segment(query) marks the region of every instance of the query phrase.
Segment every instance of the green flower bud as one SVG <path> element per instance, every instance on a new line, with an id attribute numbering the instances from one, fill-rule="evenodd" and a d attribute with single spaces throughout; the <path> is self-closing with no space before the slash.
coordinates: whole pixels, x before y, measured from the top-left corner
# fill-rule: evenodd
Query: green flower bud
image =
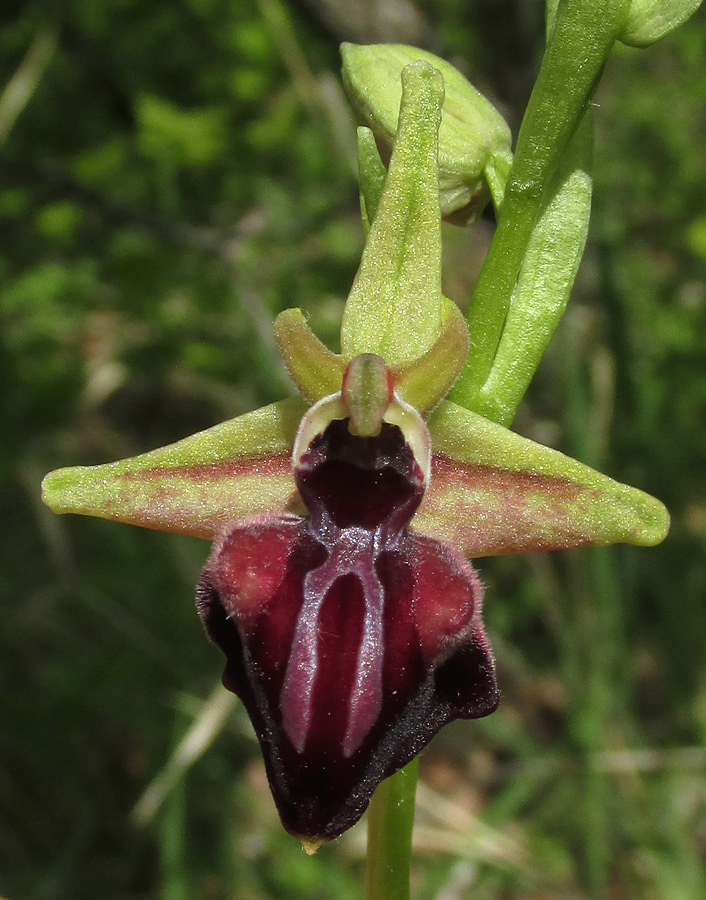
<path id="1" fill-rule="evenodd" d="M 468 224 L 479 216 L 491 195 L 496 206 L 500 205 L 511 160 L 511 133 L 501 114 L 449 63 L 421 49 L 403 45 L 384 44 L 364 46 L 344 43 L 341 48 L 343 63 L 343 81 L 351 102 L 362 121 L 374 133 L 383 162 L 388 163 L 397 130 L 402 91 L 401 74 L 403 68 L 416 60 L 425 60 L 443 75 L 445 92 L 439 136 L 439 183 L 441 214 L 457 224 Z"/>
<path id="2" fill-rule="evenodd" d="M 698 8 L 701 4 L 701 0 L 632 0 L 626 24 L 619 38 L 623 43 L 633 46 L 640 47 L 649 45 L 672 31 L 688 19 Z"/>

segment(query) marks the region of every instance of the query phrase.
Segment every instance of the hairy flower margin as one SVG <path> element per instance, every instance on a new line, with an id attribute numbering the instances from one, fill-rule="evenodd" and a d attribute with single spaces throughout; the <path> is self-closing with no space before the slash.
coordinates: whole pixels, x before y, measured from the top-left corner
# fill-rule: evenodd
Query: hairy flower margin
<path id="1" fill-rule="evenodd" d="M 481 620 L 482 586 L 468 559 L 490 555 L 624 542 L 652 546 L 665 537 L 670 519 L 659 501 L 444 399 L 467 358 L 469 336 L 459 309 L 442 295 L 438 146 L 444 91 L 442 77 L 426 58 L 403 68 L 399 124 L 381 194 L 363 207 L 371 228 L 342 322 L 340 355 L 332 353 L 312 334 L 300 310 L 285 310 L 273 326 L 282 357 L 301 396 L 256 410 L 164 448 L 112 464 L 56 470 L 45 478 L 42 497 L 55 512 L 84 514 L 212 539 L 215 543 L 197 589 L 197 607 L 209 635 L 227 656 L 223 683 L 243 700 L 261 744 L 269 780 L 285 828 L 311 844 L 335 837 L 360 819 L 377 784 L 412 759 L 448 720 L 487 715 L 499 702 L 494 665 Z"/>

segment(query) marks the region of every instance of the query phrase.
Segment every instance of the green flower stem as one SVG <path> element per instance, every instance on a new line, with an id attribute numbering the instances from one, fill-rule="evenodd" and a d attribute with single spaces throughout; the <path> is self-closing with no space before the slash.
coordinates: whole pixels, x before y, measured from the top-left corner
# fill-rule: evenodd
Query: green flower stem
<path id="1" fill-rule="evenodd" d="M 380 784 L 376 790 L 369 805 L 366 889 L 366 900 L 409 900 L 409 877 L 418 765 L 417 757 L 412 762 Z"/>
<path id="2" fill-rule="evenodd" d="M 589 103 L 610 50 L 626 21 L 631 0 L 564 0 L 559 5 L 538 77 L 523 120 L 495 235 L 480 275 L 468 314 L 471 345 L 468 361 L 450 398 L 472 410 L 478 405 L 478 394 L 490 373 L 517 278 L 536 224 L 563 154 Z"/>

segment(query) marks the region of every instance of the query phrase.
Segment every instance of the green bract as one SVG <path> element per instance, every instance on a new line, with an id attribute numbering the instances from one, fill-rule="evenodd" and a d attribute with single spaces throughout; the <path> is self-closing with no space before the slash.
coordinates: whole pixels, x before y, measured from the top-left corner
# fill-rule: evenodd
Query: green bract
<path id="1" fill-rule="evenodd" d="M 588 112 L 567 147 L 529 240 L 489 375 L 475 398 L 471 396 L 472 408 L 495 421 L 509 425 L 566 307 L 586 243 L 591 209 L 592 181 L 589 171 L 592 146 L 592 117 Z"/>
<path id="2" fill-rule="evenodd" d="M 562 182 L 586 163 L 575 156 L 570 167 L 561 171 L 567 164 L 566 154 L 575 155 L 570 147 L 584 118 L 608 54 L 626 20 L 630 0 L 596 0 L 592 2 L 572 1 L 547 4 L 548 38 L 544 57 L 517 136 L 514 159 L 508 178 L 491 246 L 485 259 L 467 313 L 471 346 L 468 358 L 451 398 L 483 414 L 492 413 L 493 405 L 483 391 L 494 364 L 513 299 L 521 279 L 530 286 L 539 272 L 534 262 L 554 259 L 570 276 L 576 247 L 585 223 L 585 203 L 579 202 L 580 216 L 578 229 L 568 229 L 566 243 L 562 232 L 567 224 L 566 207 L 581 196 L 563 192 Z M 543 303 L 556 304 L 555 300 L 545 295 L 531 299 L 535 310 Z M 534 283 L 554 288 L 549 279 L 543 276 Z M 550 240 L 555 242 L 556 252 L 546 253 Z M 565 277 L 558 283 L 562 294 L 567 290 Z M 504 421 L 512 417 L 507 404 L 503 413 Z M 536 353 L 540 343 L 532 339 Z M 552 198 L 558 194 L 560 202 L 555 204 Z M 523 340 L 516 350 L 522 354 Z M 580 177 L 573 186 L 582 186 Z"/>

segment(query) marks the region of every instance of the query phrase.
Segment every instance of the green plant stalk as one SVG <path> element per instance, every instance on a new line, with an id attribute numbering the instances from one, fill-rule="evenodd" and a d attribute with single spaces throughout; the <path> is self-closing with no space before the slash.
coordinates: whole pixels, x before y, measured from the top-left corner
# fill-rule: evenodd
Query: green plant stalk
<path id="1" fill-rule="evenodd" d="M 373 795 L 369 806 L 368 821 L 366 887 L 366 900 L 409 900 L 409 878 L 418 766 L 416 757 L 412 762 L 380 784 Z"/>
<path id="2" fill-rule="evenodd" d="M 186 780 L 184 776 L 175 784 L 163 807 L 160 819 L 159 834 L 161 878 L 160 900 L 188 900 L 190 894 L 187 858 L 187 789 Z"/>
<path id="3" fill-rule="evenodd" d="M 468 362 L 449 398 L 475 411 L 479 392 L 490 373 L 517 278 L 535 226 L 561 159 L 593 95 L 610 49 L 624 26 L 630 6 L 629 0 L 564 0 L 559 4 L 538 77 L 519 132 L 514 162 L 511 169 L 495 235 L 482 269 L 467 316 L 471 341 Z"/>

